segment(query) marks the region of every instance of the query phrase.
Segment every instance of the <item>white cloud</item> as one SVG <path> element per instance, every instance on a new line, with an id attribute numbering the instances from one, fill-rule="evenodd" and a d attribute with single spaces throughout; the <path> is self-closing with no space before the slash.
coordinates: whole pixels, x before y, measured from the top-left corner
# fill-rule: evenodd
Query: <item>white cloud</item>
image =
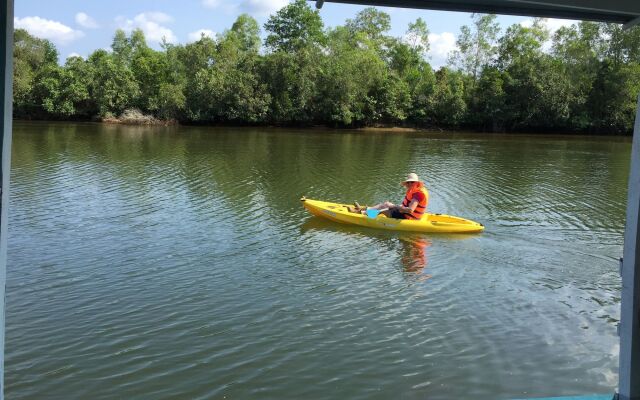
<path id="1" fill-rule="evenodd" d="M 432 58 L 432 65 L 437 68 L 446 64 L 450 52 L 456 50 L 456 38 L 454 34 L 449 32 L 444 32 L 440 34 L 432 33 L 428 35 L 430 46 L 429 54 Z"/>
<path id="2" fill-rule="evenodd" d="M 78 12 L 75 16 L 75 20 L 77 24 L 85 28 L 92 29 L 98 28 L 99 26 L 95 20 L 84 12 Z"/>
<path id="3" fill-rule="evenodd" d="M 244 0 L 241 4 L 241 9 L 251 14 L 263 16 L 272 14 L 289 4 L 289 0 Z M 206 1 L 216 1 L 214 0 L 203 0 Z"/>
<path id="4" fill-rule="evenodd" d="M 70 53 L 67 57 L 67 58 L 78 57 L 83 58 L 79 53 L 74 52 Z"/>
<path id="5" fill-rule="evenodd" d="M 246 12 L 256 16 L 265 16 L 273 14 L 289 3 L 289 0 L 242 0 L 240 4 L 227 2 L 220 0 L 201 0 L 201 4 L 206 8 L 213 9 L 221 9 L 228 13 Z"/>
<path id="6" fill-rule="evenodd" d="M 221 0 L 202 0 L 202 4 L 204 7 L 214 9 L 222 5 L 223 4 Z"/>
<path id="7" fill-rule="evenodd" d="M 170 43 L 177 43 L 177 38 L 170 28 L 162 25 L 173 21 L 173 17 L 161 12 L 146 12 L 136 15 L 132 20 L 121 17 L 116 17 L 116 22 L 119 27 L 127 32 L 130 32 L 135 29 L 141 29 L 144 33 L 147 41 L 159 43 L 164 39 Z"/>
<path id="8" fill-rule="evenodd" d="M 205 8 L 214 9 L 220 9 L 227 14 L 239 14 L 239 5 L 235 2 L 227 2 L 220 0 L 202 0 L 201 3 Z"/>
<path id="9" fill-rule="evenodd" d="M 194 42 L 200 40 L 203 35 L 210 38 L 214 39 L 216 34 L 214 31 L 207 29 L 201 29 L 194 32 L 192 32 L 188 34 L 188 38 L 190 42 Z"/>
<path id="10" fill-rule="evenodd" d="M 161 12 L 144 12 L 146 13 L 139 14 L 136 18 L 140 17 L 143 18 L 159 23 L 168 23 L 173 22 L 173 18 L 169 15 L 165 13 Z"/>
<path id="11" fill-rule="evenodd" d="M 35 17 L 14 18 L 14 22 L 15 28 L 19 28 L 27 30 L 29 33 L 37 37 L 50 40 L 57 44 L 65 45 L 84 36 L 83 31 L 75 30 L 57 21 L 49 20 L 34 16 Z"/>

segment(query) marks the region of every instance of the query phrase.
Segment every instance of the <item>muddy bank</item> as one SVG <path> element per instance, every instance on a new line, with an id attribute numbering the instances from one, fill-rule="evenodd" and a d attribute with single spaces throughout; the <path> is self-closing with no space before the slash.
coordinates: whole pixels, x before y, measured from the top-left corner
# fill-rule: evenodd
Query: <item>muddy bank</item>
<path id="1" fill-rule="evenodd" d="M 112 115 L 108 115 L 99 120 L 104 123 L 111 124 L 140 125 L 159 125 L 164 126 L 173 125 L 177 125 L 178 121 L 173 119 L 169 120 L 159 119 L 151 115 L 147 115 L 136 109 L 129 109 L 124 111 L 121 115 L 117 117 Z"/>

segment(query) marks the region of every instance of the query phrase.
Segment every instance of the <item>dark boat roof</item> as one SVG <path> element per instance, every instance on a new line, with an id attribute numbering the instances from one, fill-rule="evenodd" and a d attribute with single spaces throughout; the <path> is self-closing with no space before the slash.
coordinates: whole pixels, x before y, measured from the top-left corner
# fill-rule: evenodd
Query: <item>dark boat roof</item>
<path id="1" fill-rule="evenodd" d="M 527 0 L 393 0 L 327 0 L 327 2 L 357 4 L 376 6 L 396 7 L 455 11 L 534 16 L 620 23 L 630 26 L 640 23 L 640 0 Z M 319 7 L 325 2 L 321 0 L 316 2 Z"/>

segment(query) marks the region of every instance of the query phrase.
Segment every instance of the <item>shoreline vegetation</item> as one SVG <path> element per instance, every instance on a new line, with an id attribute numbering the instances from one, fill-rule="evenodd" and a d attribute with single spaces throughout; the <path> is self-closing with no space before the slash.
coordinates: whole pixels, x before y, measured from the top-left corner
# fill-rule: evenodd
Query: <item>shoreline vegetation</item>
<path id="1" fill-rule="evenodd" d="M 317 127 L 395 131 L 448 131 L 628 134 L 632 131 L 640 82 L 640 26 L 625 31 L 617 24 L 582 22 L 550 32 L 541 18 L 509 26 L 502 32 L 495 15 L 472 14 L 470 25 L 462 27 L 447 66 L 435 69 L 429 63 L 430 33 L 426 22 L 420 18 L 409 24 L 403 37 L 390 37 L 390 15 L 369 6 L 341 25 L 326 29 L 319 13 L 303 0 L 295 0 L 270 17 L 264 26 L 264 41 L 257 21 L 247 14 L 239 15 L 230 28 L 214 38 L 204 36 L 189 44 L 161 43 L 161 50 L 150 49 L 141 30 L 116 30 L 110 50 L 98 49 L 85 58 L 73 55 L 60 66 L 56 46 L 19 28 L 14 34 L 14 118 L 22 120 L 99 121 L 110 124 Z"/>

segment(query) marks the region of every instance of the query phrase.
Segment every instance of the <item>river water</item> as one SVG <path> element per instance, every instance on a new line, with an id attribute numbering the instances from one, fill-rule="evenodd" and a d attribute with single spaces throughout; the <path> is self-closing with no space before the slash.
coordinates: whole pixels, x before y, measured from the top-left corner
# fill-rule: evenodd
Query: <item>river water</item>
<path id="1" fill-rule="evenodd" d="M 609 138 L 463 134 L 370 133 L 341 131 L 178 127 L 160 128 L 21 122 L 14 125 L 6 311 L 6 397 L 12 399 L 495 399 L 604 393 L 613 393 L 617 384 L 619 297 L 618 259 L 622 252 L 630 140 Z M 366 204 L 403 198 L 399 181 L 409 172 L 418 172 L 431 192 L 430 211 L 462 216 L 484 223 L 486 232 L 474 235 L 401 234 L 346 226 L 312 217 L 302 209 L 299 197 Z"/>

